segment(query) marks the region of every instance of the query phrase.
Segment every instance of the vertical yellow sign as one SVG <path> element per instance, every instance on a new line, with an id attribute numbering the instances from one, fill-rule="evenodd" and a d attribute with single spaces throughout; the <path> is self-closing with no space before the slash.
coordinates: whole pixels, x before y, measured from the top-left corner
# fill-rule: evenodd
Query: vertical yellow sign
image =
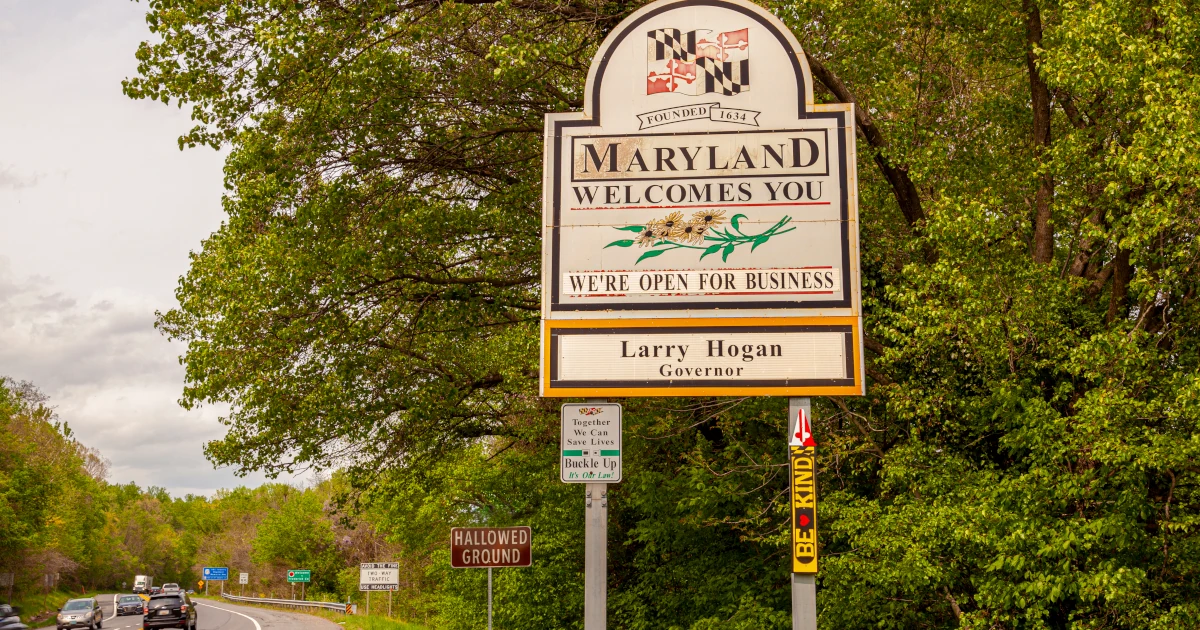
<path id="1" fill-rule="evenodd" d="M 801 446 L 793 445 L 788 448 L 790 452 L 792 528 L 791 526 L 792 566 L 792 573 L 815 574 L 818 570 L 816 507 L 815 446 Z"/>

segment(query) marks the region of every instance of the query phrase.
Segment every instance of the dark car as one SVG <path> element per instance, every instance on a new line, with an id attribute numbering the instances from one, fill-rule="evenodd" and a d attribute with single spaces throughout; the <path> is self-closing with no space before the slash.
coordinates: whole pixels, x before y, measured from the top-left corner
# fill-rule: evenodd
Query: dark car
<path id="1" fill-rule="evenodd" d="M 129 614 L 142 614 L 144 606 L 144 601 L 139 595 L 122 595 L 117 600 L 115 604 L 116 612 L 117 616 Z"/>
<path id="2" fill-rule="evenodd" d="M 162 593 L 151 597 L 144 607 L 143 630 L 158 628 L 184 628 L 190 630 L 195 630 L 198 619 L 196 610 L 189 596 L 184 593 Z"/>
<path id="3" fill-rule="evenodd" d="M 10 605 L 6 604 L 0 604 L 0 629 L 5 630 L 28 630 L 28 626 L 21 622 L 16 610 Z"/>
<path id="4" fill-rule="evenodd" d="M 71 628 L 89 628 L 89 630 L 95 630 L 102 627 L 103 617 L 99 602 L 95 598 L 70 599 L 59 611 L 56 620 L 56 626 L 58 630 L 63 630 Z"/>

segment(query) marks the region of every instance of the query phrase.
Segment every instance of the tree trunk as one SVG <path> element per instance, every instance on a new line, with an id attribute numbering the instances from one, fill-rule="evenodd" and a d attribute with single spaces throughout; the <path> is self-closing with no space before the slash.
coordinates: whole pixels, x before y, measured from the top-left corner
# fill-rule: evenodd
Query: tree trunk
<path id="1" fill-rule="evenodd" d="M 1132 272 L 1130 264 L 1130 252 L 1120 248 L 1113 262 L 1112 287 L 1106 321 L 1110 323 L 1119 317 L 1123 317 L 1127 311 L 1127 305 L 1128 287 Z"/>
<path id="2" fill-rule="evenodd" d="M 1024 10 L 1026 14 L 1026 27 L 1027 47 L 1026 60 L 1029 74 L 1033 120 L 1033 140 L 1035 147 L 1035 155 L 1039 161 L 1051 144 L 1051 115 L 1049 90 L 1039 73 L 1037 66 L 1038 59 L 1037 52 L 1042 40 L 1042 25 L 1040 11 L 1035 0 L 1024 0 Z M 1051 205 L 1054 192 L 1053 178 L 1047 174 L 1042 174 L 1035 197 L 1034 226 L 1032 249 L 1033 260 L 1038 263 L 1051 263 L 1054 253 L 1053 230 L 1051 224 Z"/>

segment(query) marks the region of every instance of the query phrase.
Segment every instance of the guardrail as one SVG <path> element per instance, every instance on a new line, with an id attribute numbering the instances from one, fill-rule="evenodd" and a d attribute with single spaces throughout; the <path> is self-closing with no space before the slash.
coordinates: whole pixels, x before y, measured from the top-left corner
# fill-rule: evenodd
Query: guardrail
<path id="1" fill-rule="evenodd" d="M 357 606 L 353 604 L 333 602 L 318 602 L 297 600 L 235 596 L 222 592 L 221 597 L 232 602 L 253 603 L 300 609 L 323 609 L 335 611 L 347 614 L 354 614 Z"/>

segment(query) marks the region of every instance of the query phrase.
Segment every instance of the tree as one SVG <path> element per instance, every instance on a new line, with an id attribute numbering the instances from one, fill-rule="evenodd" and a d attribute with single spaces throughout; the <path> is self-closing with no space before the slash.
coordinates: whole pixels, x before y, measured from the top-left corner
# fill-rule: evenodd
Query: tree
<path id="1" fill-rule="evenodd" d="M 1191 1 L 847 2 L 801 0 L 771 4 L 804 44 L 821 99 L 857 102 L 869 396 L 817 400 L 821 459 L 822 622 L 832 627 L 1185 627 L 1200 615 L 1200 551 L 1196 531 L 1200 398 L 1197 297 L 1200 13 Z M 229 146 L 227 223 L 204 244 L 178 288 L 179 306 L 158 320 L 163 332 L 187 343 L 185 404 L 228 401 L 230 433 L 207 448 L 214 462 L 273 472 L 346 465 L 359 489 L 399 483 L 432 506 L 444 466 L 485 443 L 492 450 L 472 463 L 553 484 L 532 454 L 554 452 L 554 407 L 535 398 L 540 139 L 542 114 L 579 107 L 587 64 L 603 35 L 638 4 L 532 0 L 456 3 L 366 1 L 298 3 L 156 0 L 147 20 L 158 41 L 139 48 L 139 74 L 125 83 L 129 96 L 189 104 L 198 123 L 180 145 Z M 782 584 L 782 440 L 780 401 L 639 401 L 630 407 L 630 446 L 648 454 L 627 472 L 628 510 L 613 526 L 629 554 L 614 580 L 616 616 L 625 627 L 661 627 L 643 602 L 682 592 L 677 625 L 779 624 L 786 594 L 750 586 Z M 713 545 L 733 555 L 719 566 L 739 568 L 725 596 L 687 590 Z M 564 498 L 507 510 L 504 518 L 566 510 Z M 701 548 L 662 548 L 676 534 L 704 543 Z"/>

